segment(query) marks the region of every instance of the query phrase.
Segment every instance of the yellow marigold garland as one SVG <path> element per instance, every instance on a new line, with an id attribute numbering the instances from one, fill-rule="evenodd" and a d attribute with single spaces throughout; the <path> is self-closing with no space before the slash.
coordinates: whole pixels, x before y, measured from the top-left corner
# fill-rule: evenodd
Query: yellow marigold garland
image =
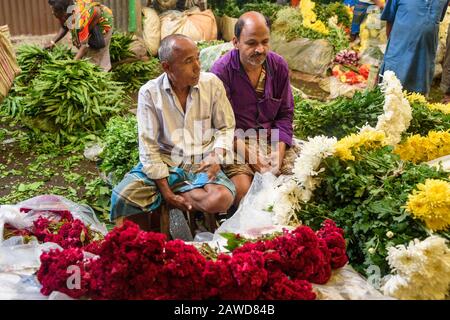
<path id="1" fill-rule="evenodd" d="M 430 230 L 435 231 L 446 230 L 450 225 L 450 183 L 443 180 L 427 179 L 424 184 L 417 185 L 418 190 L 414 190 L 413 194 L 409 195 L 406 208 L 414 217 L 423 221 Z"/>
<path id="2" fill-rule="evenodd" d="M 365 131 L 359 134 L 353 134 L 349 135 L 338 141 L 335 147 L 335 155 L 343 160 L 354 160 L 358 158 L 354 156 L 360 151 L 363 146 L 365 150 L 371 150 L 375 149 L 380 148 L 386 145 L 386 137 L 384 132 L 380 131 Z"/>
<path id="3" fill-rule="evenodd" d="M 402 160 L 417 163 L 430 161 L 450 154 L 450 130 L 438 132 L 434 131 L 430 131 L 426 137 L 423 137 L 419 135 L 414 135 L 410 137 L 404 142 L 398 145 L 394 151 L 394 152 L 400 156 Z"/>

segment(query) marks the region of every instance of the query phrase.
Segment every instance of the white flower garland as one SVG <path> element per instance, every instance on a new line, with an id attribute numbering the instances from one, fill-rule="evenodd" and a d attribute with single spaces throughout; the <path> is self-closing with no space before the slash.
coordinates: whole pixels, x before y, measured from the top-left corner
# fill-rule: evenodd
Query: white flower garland
<path id="1" fill-rule="evenodd" d="M 387 258 L 394 274 L 390 275 L 385 278 L 386 282 L 383 287 L 384 294 L 401 299 L 444 299 L 449 292 L 450 286 L 450 251 L 444 238 L 437 236 L 431 236 L 422 241 L 416 240 L 410 242 L 409 246 L 401 245 L 389 248 Z"/>
<path id="2" fill-rule="evenodd" d="M 311 199 L 313 192 L 321 182 L 316 176 L 320 173 L 319 169 L 320 165 L 324 159 L 334 154 L 334 147 L 337 142 L 337 138 L 330 138 L 323 136 L 318 136 L 313 138 L 309 138 L 302 146 L 301 153 L 295 162 L 292 179 L 280 186 L 276 187 L 273 191 L 276 195 L 273 205 L 273 220 L 276 225 L 287 225 L 292 221 L 296 221 L 295 211 L 301 207 L 301 203 L 307 202 Z"/>
<path id="3" fill-rule="evenodd" d="M 375 128 L 368 126 L 362 127 L 361 132 L 372 130 L 380 130 L 384 132 L 386 136 L 387 144 L 394 146 L 400 142 L 402 133 L 409 128 L 412 117 L 412 110 L 408 100 L 404 97 L 403 90 L 401 83 L 393 71 L 386 71 L 383 76 L 383 81 L 380 86 L 385 96 L 384 113 L 378 117 L 378 122 Z"/>

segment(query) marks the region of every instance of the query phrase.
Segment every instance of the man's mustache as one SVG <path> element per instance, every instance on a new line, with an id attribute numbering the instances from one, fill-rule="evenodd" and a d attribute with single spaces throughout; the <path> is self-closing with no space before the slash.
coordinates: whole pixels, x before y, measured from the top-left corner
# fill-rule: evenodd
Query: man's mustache
<path id="1" fill-rule="evenodd" d="M 265 53 L 262 53 L 256 52 L 251 56 L 254 57 L 265 56 Z"/>

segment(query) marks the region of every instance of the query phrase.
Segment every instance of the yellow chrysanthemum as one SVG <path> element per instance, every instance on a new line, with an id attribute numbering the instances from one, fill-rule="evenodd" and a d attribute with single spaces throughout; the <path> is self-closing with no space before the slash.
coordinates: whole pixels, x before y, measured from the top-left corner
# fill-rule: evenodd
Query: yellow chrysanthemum
<path id="1" fill-rule="evenodd" d="M 410 104 L 416 103 L 417 102 L 423 104 L 427 104 L 427 102 L 426 98 L 422 95 L 418 93 L 409 93 L 405 91 L 404 93 L 406 97 Z"/>
<path id="2" fill-rule="evenodd" d="M 423 137 L 419 135 L 410 136 L 404 143 L 398 145 L 394 151 L 394 152 L 400 156 L 402 160 L 417 163 L 430 161 L 450 154 L 450 130 L 442 131 L 443 132 L 430 131 L 426 137 Z"/>
<path id="3" fill-rule="evenodd" d="M 412 195 L 409 195 L 406 208 L 414 217 L 423 221 L 430 230 L 435 231 L 446 230 L 450 225 L 450 183 L 442 180 L 427 179 L 424 184 L 419 184 L 417 187 L 418 190 L 414 190 Z"/>
<path id="4" fill-rule="evenodd" d="M 347 136 L 337 142 L 335 149 L 335 155 L 344 160 L 356 160 L 356 156 L 362 147 L 366 150 L 373 150 L 382 147 L 386 145 L 386 137 L 383 131 L 366 131 L 359 134 L 354 134 Z"/>
<path id="5" fill-rule="evenodd" d="M 410 104 L 417 103 L 423 104 L 424 105 L 433 110 L 437 110 L 444 113 L 445 114 L 450 114 L 450 104 L 434 103 L 429 103 L 423 95 L 416 93 L 409 93 L 405 91 L 404 93 L 406 97 Z"/>
<path id="6" fill-rule="evenodd" d="M 299 8 L 302 16 L 303 22 L 303 26 L 325 35 L 329 35 L 329 31 L 322 21 L 317 20 L 317 16 L 313 10 L 314 10 L 316 4 L 313 1 L 309 0 L 301 0 Z"/>
<path id="7" fill-rule="evenodd" d="M 435 103 L 433 104 L 427 104 L 427 107 L 433 110 L 437 110 L 440 111 L 445 114 L 450 114 L 450 104 Z"/>

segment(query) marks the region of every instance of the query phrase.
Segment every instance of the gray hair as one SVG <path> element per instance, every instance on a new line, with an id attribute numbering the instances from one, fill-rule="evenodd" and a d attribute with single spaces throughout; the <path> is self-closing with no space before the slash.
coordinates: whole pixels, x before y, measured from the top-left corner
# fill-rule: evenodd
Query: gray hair
<path id="1" fill-rule="evenodd" d="M 160 48 L 159 47 L 158 52 L 159 60 L 162 62 L 171 62 L 173 54 L 173 52 L 176 47 L 175 42 L 176 44 L 176 40 L 183 39 L 187 39 L 191 41 L 193 40 L 189 38 L 190 37 L 180 34 L 174 34 L 166 37 L 161 41 Z"/>

